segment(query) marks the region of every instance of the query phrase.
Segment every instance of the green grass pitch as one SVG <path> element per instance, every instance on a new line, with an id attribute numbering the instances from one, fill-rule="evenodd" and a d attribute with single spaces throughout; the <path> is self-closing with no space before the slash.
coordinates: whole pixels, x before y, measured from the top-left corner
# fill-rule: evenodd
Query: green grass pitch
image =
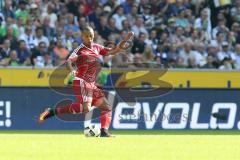
<path id="1" fill-rule="evenodd" d="M 117 136 L 114 138 L 86 138 L 81 131 L 0 131 L 0 160 L 92 160 L 106 160 L 110 159 L 115 160 L 191 160 L 240 160 L 240 136 L 239 132 L 225 131 L 118 131 L 112 132 Z"/>

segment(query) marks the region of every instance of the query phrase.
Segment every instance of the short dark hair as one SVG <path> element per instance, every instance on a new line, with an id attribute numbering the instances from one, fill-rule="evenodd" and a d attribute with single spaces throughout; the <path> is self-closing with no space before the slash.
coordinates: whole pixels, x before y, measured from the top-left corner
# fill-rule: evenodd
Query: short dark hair
<path id="1" fill-rule="evenodd" d="M 38 46 L 45 45 L 46 47 L 46 43 L 44 41 L 40 41 L 38 45 Z"/>
<path id="2" fill-rule="evenodd" d="M 22 39 L 18 41 L 19 45 L 22 43 L 26 43 L 24 39 L 23 41 Z"/>
<path id="3" fill-rule="evenodd" d="M 39 30 L 43 30 L 43 27 L 40 26 L 36 28 L 36 32 Z"/>
<path id="4" fill-rule="evenodd" d="M 218 31 L 216 35 L 217 37 L 221 34 L 224 34 L 224 32 L 220 31 Z"/>
<path id="5" fill-rule="evenodd" d="M 82 32 L 89 32 L 93 31 L 93 28 L 89 25 L 86 26 L 82 28 Z"/>

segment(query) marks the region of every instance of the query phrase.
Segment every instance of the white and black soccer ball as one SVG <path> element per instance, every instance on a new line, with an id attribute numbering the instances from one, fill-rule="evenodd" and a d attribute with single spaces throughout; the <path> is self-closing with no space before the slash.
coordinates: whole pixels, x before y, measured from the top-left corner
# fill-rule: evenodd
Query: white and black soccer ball
<path id="1" fill-rule="evenodd" d="M 92 125 L 94 124 L 90 125 L 84 129 L 84 135 L 87 137 L 99 137 L 100 136 L 100 132 L 101 132 L 99 127 L 96 125 Z"/>

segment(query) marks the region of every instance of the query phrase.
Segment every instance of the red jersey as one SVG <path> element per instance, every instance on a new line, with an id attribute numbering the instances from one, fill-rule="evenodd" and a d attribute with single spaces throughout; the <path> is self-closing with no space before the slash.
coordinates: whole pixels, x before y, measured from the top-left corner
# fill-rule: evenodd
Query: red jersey
<path id="1" fill-rule="evenodd" d="M 76 73 L 76 77 L 83 79 L 88 82 L 95 82 L 98 74 L 101 69 L 101 63 L 100 58 L 105 55 L 106 55 L 109 50 L 109 48 L 107 48 L 101 45 L 94 43 L 93 43 L 91 48 L 86 47 L 84 44 L 82 44 L 77 48 L 75 49 L 69 58 L 73 58 L 77 57 L 76 64 L 77 69 Z"/>

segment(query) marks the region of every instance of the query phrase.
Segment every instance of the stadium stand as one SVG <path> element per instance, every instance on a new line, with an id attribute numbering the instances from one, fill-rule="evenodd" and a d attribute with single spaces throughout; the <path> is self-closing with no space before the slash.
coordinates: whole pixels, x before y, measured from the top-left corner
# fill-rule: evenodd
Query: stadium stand
<path id="1" fill-rule="evenodd" d="M 24 66 L 47 67 L 57 66 L 63 63 L 68 56 L 81 42 L 81 31 L 82 27 L 88 24 L 95 28 L 95 41 L 109 47 L 114 47 L 126 33 L 131 30 L 135 32 L 135 37 L 132 44 L 132 48 L 124 54 L 120 54 L 112 58 L 106 57 L 102 60 L 103 67 L 111 67 L 126 68 L 131 67 L 140 68 L 144 67 L 155 68 L 209 68 L 229 70 L 234 69 L 240 69 L 240 30 L 239 26 L 240 20 L 240 0 L 229 1 L 229 0 L 214 1 L 204 0 L 107 0 L 28 0 L 6 0 L 0 2 L 0 66 Z"/>

